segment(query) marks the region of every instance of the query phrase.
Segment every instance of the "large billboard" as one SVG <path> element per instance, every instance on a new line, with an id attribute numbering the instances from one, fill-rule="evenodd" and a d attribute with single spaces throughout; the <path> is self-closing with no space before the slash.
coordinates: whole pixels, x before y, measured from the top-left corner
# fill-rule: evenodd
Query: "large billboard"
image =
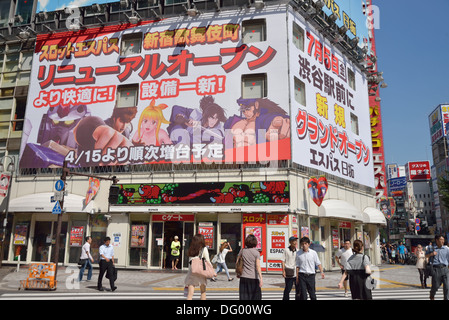
<path id="1" fill-rule="evenodd" d="M 64 159 L 73 167 L 154 163 L 189 163 L 212 162 L 225 163 L 264 162 L 290 159 L 290 120 L 288 102 L 288 68 L 285 38 L 278 35 L 285 33 L 285 12 L 266 15 L 253 13 L 236 17 L 232 15 L 202 15 L 198 18 L 178 17 L 157 22 L 134 25 L 128 24 L 37 36 L 26 112 L 20 164 L 22 168 L 42 168 L 62 166 Z"/>
<path id="2" fill-rule="evenodd" d="M 294 35 L 290 39 L 289 47 L 290 69 L 291 104 L 292 130 L 292 158 L 293 162 L 374 188 L 372 147 L 367 82 L 366 77 L 343 55 L 330 42 L 326 40 L 308 24 L 305 23 L 291 12 L 288 17 L 289 33 Z"/>
<path id="3" fill-rule="evenodd" d="M 431 169 L 430 162 L 428 161 L 416 161 L 412 162 L 408 162 L 406 166 L 406 172 L 407 180 L 412 181 L 426 180 L 430 180 L 431 178 Z"/>
<path id="4" fill-rule="evenodd" d="M 429 116 L 429 124 L 431 135 L 431 143 L 432 145 L 440 139 L 447 135 L 446 126 L 449 122 L 449 105 L 439 105 Z"/>

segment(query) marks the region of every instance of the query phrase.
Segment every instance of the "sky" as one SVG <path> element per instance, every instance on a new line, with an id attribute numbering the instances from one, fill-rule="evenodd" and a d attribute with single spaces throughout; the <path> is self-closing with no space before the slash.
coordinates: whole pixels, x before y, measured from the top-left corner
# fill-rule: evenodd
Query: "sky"
<path id="1" fill-rule="evenodd" d="M 399 165 L 403 165 L 410 161 L 428 160 L 433 164 L 428 116 L 440 104 L 449 103 L 449 25 L 447 21 L 447 15 L 449 11 L 449 0 L 422 1 L 414 0 L 373 0 L 373 4 L 379 8 L 379 14 L 380 18 L 379 29 L 375 30 L 376 46 L 378 61 L 378 71 L 384 71 L 383 76 L 388 87 L 380 90 L 385 159 L 386 164 L 395 163 Z"/>

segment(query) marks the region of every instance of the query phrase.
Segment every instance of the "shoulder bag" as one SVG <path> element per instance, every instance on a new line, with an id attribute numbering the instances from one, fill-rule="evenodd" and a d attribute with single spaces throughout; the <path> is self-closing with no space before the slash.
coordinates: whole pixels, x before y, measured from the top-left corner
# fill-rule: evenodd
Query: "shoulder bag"
<path id="1" fill-rule="evenodd" d="M 190 262 L 191 266 L 191 273 L 194 275 L 201 276 L 207 278 L 212 278 L 215 276 L 215 272 L 213 267 L 212 264 L 203 257 L 203 252 L 204 248 L 203 248 L 200 253 L 198 257 L 193 258 Z"/>
<path id="2" fill-rule="evenodd" d="M 237 277 L 240 278 L 243 272 L 243 266 L 244 262 L 243 259 L 242 254 L 240 254 L 237 259 L 235 268 L 236 274 Z M 244 250 L 243 248 L 242 250 Z"/>
<path id="3" fill-rule="evenodd" d="M 376 288 L 377 284 L 377 280 L 373 279 L 371 276 L 371 274 L 367 274 L 367 277 L 365 283 L 367 288 L 371 290 L 374 290 Z M 365 270 L 365 268 L 363 266 L 365 255 L 365 253 L 362 258 L 361 268 Z"/>
<path id="4" fill-rule="evenodd" d="M 429 258 L 428 259 L 428 263 L 426 263 L 425 272 L 426 277 L 433 277 L 434 275 L 433 263 L 434 261 L 434 256 L 433 256 Z M 434 251 L 433 246 L 429 251 L 429 253 L 432 253 Z M 427 250 L 426 253 L 427 255 Z"/>

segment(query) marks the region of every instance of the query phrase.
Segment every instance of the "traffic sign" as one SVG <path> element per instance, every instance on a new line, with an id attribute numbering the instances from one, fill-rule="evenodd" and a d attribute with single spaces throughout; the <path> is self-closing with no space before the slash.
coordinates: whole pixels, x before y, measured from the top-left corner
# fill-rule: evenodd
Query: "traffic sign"
<path id="1" fill-rule="evenodd" d="M 61 214 L 62 210 L 60 204 L 59 200 L 58 202 L 57 200 L 54 207 L 53 206 L 52 214 Z"/>
<path id="2" fill-rule="evenodd" d="M 64 188 L 64 182 L 63 180 L 59 180 L 55 183 L 55 187 L 57 191 L 62 191 Z"/>
<path id="3" fill-rule="evenodd" d="M 420 225 L 416 225 L 415 228 L 416 231 L 421 231 L 421 229 Z"/>
<path id="4" fill-rule="evenodd" d="M 415 220 L 415 224 L 418 225 L 420 225 L 421 222 L 419 218 L 416 218 Z"/>

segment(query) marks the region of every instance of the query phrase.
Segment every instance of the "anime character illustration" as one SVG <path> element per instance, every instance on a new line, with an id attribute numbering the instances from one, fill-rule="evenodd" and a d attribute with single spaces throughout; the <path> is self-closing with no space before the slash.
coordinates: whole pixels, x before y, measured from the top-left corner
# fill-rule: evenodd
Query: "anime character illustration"
<path id="1" fill-rule="evenodd" d="M 165 130 L 160 128 L 162 124 L 170 124 L 169 120 L 166 120 L 162 112 L 162 110 L 166 109 L 168 106 L 164 104 L 155 105 L 155 100 L 153 99 L 148 107 L 145 108 L 142 112 L 139 119 L 137 132 L 133 135 L 132 142 L 136 145 L 150 145 L 159 146 L 163 144 L 173 144 L 168 134 Z"/>
<path id="2" fill-rule="evenodd" d="M 43 114 L 40 125 L 36 143 L 27 142 L 21 158 L 21 167 L 39 167 L 46 168 L 54 166 L 62 167 L 65 156 L 72 150 L 76 151 L 78 146 L 74 134 L 74 129 L 79 123 L 83 119 L 90 116 L 90 112 L 86 105 L 70 105 L 66 106 L 58 105 L 59 106 L 49 108 L 46 114 Z"/>
<path id="3" fill-rule="evenodd" d="M 226 118 L 224 109 L 215 102 L 213 96 L 205 96 L 200 101 L 200 109 L 193 109 L 175 105 L 172 109 L 172 113 L 170 119 L 171 123 L 168 128 L 171 140 L 176 144 L 181 143 L 189 145 L 193 144 L 202 143 L 206 144 L 215 143 L 223 144 L 224 135 L 224 127 L 223 125 L 227 118 Z"/>
<path id="4" fill-rule="evenodd" d="M 119 132 L 123 134 L 126 138 L 130 139 L 130 136 L 133 129 L 131 122 L 135 117 L 137 113 L 137 107 L 118 107 L 116 106 L 113 111 L 111 117 L 105 120 L 105 123 Z"/>
<path id="5" fill-rule="evenodd" d="M 226 142 L 227 147 L 233 146 L 234 147 L 249 146 L 265 142 L 279 140 L 290 137 L 290 120 L 287 112 L 272 101 L 266 98 L 250 99 L 245 99 L 241 98 L 236 101 L 240 107 L 241 116 L 235 115 L 229 118 L 224 127 L 230 130 L 231 135 L 225 138 L 232 139 L 233 143 Z M 263 135 L 259 134 L 262 129 Z"/>

